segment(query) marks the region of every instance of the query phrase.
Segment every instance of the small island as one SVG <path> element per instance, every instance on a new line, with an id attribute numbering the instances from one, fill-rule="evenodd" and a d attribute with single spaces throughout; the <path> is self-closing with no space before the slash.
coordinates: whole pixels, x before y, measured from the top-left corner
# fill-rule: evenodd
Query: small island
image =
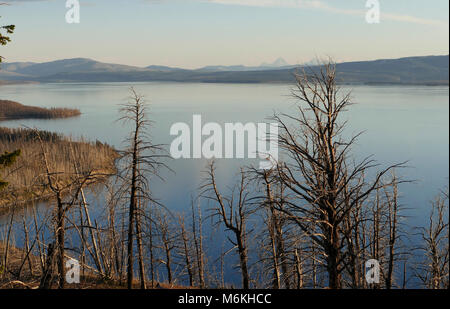
<path id="1" fill-rule="evenodd" d="M 24 105 L 17 102 L 6 100 L 0 100 L 0 121 L 5 120 L 30 119 L 43 119 L 66 118 L 73 117 L 81 115 L 80 109 L 62 108 L 46 108 L 31 106 Z"/>

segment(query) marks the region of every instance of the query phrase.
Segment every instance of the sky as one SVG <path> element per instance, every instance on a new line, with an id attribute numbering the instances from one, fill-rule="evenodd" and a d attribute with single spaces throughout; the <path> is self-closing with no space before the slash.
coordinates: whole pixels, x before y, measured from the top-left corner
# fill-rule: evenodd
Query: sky
<path id="1" fill-rule="evenodd" d="M 303 63 L 318 58 L 331 57 L 337 62 L 430 55 L 449 54 L 449 0 L 378 0 L 380 7 L 380 23 L 367 23 L 365 17 L 368 10 L 366 0 L 80 0 L 80 23 L 66 23 L 66 0 L 0 0 L 0 19 L 0 25 L 15 24 L 17 28 L 9 45 L 0 47 L 0 53 L 8 62 L 23 61 L 41 62 L 80 57 L 91 58 L 99 61 L 139 66 L 160 65 L 189 68 L 196 68 L 208 65 L 259 65 L 264 62 L 272 62 L 281 56 L 290 64 Z"/>

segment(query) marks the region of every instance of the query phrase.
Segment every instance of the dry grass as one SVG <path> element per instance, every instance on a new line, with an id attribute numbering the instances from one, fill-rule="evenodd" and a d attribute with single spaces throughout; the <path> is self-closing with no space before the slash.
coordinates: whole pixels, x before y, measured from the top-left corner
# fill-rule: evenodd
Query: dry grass
<path id="1" fill-rule="evenodd" d="M 9 183 L 8 187 L 0 193 L 0 209 L 13 202 L 22 202 L 44 198 L 50 193 L 45 176 L 45 170 L 42 158 L 41 146 L 34 131 L 29 129 L 9 129 L 0 127 L 0 150 L 9 152 L 20 149 L 22 153 L 14 165 L 2 171 L 2 179 Z M 55 182 L 63 186 L 72 181 L 76 175 L 91 173 L 95 173 L 99 179 L 115 172 L 115 161 L 117 154 L 115 150 L 108 145 L 97 141 L 95 143 L 83 140 L 73 141 L 58 134 L 44 131 L 39 131 L 52 175 Z"/>
<path id="2" fill-rule="evenodd" d="M 3 272 L 0 268 L 0 289 L 38 289 L 42 273 L 39 258 L 33 254 L 29 255 L 29 258 L 23 266 L 20 275 L 19 280 L 16 275 L 26 256 L 26 250 L 16 248 L 10 246 L 9 250 L 8 267 L 8 272 Z M 67 284 L 66 289 L 126 289 L 127 287 L 126 282 L 102 278 L 86 268 L 84 276 L 81 276 L 79 284 Z M 164 283 L 155 283 L 153 289 L 180 289 L 193 288 L 183 286 Z M 4 244 L 0 242 L 0 259 L 3 260 Z M 140 288 L 140 284 L 138 280 L 134 281 L 133 288 L 138 289 Z M 57 288 L 57 283 L 53 282 L 52 288 Z M 151 290 L 151 285 L 149 281 L 146 286 Z"/>

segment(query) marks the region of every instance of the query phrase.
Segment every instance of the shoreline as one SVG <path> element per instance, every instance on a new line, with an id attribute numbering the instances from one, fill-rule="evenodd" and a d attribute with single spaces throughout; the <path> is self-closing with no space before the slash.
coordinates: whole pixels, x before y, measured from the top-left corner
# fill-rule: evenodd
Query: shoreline
<path id="1" fill-rule="evenodd" d="M 37 203 L 49 203 L 54 198 L 54 194 L 50 188 L 46 188 L 46 190 L 40 194 L 33 197 L 20 199 L 20 198 L 14 201 L 9 200 L 0 198 L 0 217 L 4 216 L 12 212 L 14 207 L 14 211 L 21 210 L 32 204 L 33 208 Z M 103 185 L 106 180 L 114 174 L 116 170 L 112 171 L 112 170 L 108 173 L 100 173 L 102 176 L 90 183 L 86 184 L 83 188 L 84 189 L 92 187 L 99 185 Z M 20 197 L 36 194 L 31 192 L 27 192 L 25 191 L 20 192 L 16 195 Z M 72 190 L 68 189 L 63 193 L 63 198 L 70 194 Z M 8 192 L 7 189 L 4 191 Z"/>

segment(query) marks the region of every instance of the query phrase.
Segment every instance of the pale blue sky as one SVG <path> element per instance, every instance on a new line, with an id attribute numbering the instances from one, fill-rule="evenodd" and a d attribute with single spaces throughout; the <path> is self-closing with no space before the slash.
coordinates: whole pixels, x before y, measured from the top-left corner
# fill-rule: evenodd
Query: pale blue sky
<path id="1" fill-rule="evenodd" d="M 20 61 L 34 61 L 38 62 L 77 57 L 86 57 L 102 61 L 142 66 L 153 65 L 165 65 L 191 68 L 215 64 L 230 65 L 236 64 L 255 65 L 282 57 L 289 63 L 301 63 L 319 57 L 330 56 L 338 61 L 361 60 L 425 55 L 448 54 L 449 38 L 448 14 L 449 0 L 381 0 L 381 24 L 368 24 L 364 21 L 366 0 L 151 0 L 81 0 L 81 24 L 69 24 L 65 23 L 65 0 L 0 0 L 11 4 L 0 6 L 1 24 L 15 23 L 17 28 L 11 44 L 0 49 L 7 62 Z"/>

